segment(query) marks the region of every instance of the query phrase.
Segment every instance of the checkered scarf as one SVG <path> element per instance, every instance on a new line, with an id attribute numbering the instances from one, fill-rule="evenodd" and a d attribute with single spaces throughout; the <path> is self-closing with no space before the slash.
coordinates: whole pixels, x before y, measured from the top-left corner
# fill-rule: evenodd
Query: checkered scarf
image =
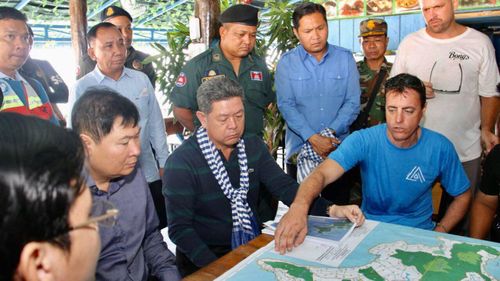
<path id="1" fill-rule="evenodd" d="M 299 183 L 303 181 L 307 175 L 323 161 L 323 158 L 316 153 L 313 149 L 309 141 L 307 141 L 302 147 L 298 155 L 297 160 L 297 180 Z M 320 135 L 332 138 L 336 138 L 333 132 L 330 128 L 324 128 L 320 133 Z"/>
<path id="2" fill-rule="evenodd" d="M 255 219 L 247 201 L 247 195 L 249 188 L 249 180 L 247 158 L 245 151 L 244 139 L 240 139 L 237 145 L 238 153 L 238 161 L 240 169 L 240 187 L 236 189 L 232 187 L 228 174 L 224 166 L 220 155 L 212 141 L 208 137 L 206 129 L 201 127 L 196 131 L 197 140 L 204 157 L 224 194 L 229 199 L 231 206 L 232 220 L 233 224 L 232 235 L 232 249 L 247 243 L 258 235 L 260 231 L 258 227 Z"/>

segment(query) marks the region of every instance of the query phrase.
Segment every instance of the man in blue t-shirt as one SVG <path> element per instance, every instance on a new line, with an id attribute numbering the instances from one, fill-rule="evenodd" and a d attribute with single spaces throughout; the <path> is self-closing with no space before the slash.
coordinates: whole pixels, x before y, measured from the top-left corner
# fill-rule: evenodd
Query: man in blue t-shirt
<path id="1" fill-rule="evenodd" d="M 442 232 L 447 232 L 455 226 L 465 214 L 471 199 L 470 184 L 451 142 L 442 135 L 419 126 L 425 110 L 425 85 L 417 77 L 407 74 L 400 74 L 388 80 L 385 86 L 386 96 L 386 118 L 387 124 L 383 124 L 355 132 L 344 141 L 300 186 L 295 199 L 288 212 L 282 219 L 275 233 L 276 249 L 282 253 L 303 242 L 306 230 L 307 211 L 312 200 L 320 193 L 324 186 L 336 180 L 345 172 L 359 164 L 361 171 L 363 194 L 362 208 L 366 218 Z M 447 192 L 455 197 L 442 220 L 435 225 L 432 221 L 432 197 L 431 190 L 434 183 L 438 178 Z"/>

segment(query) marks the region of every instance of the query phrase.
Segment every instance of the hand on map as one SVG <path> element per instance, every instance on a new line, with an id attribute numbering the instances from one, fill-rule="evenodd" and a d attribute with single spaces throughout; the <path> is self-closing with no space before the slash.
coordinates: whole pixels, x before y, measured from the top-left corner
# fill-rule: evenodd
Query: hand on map
<path id="1" fill-rule="evenodd" d="M 363 224 L 365 220 L 365 217 L 360 208 L 356 205 L 349 205 L 341 206 L 337 205 L 333 205 L 328 208 L 328 214 L 330 217 L 341 218 L 348 218 L 352 223 L 356 224 L 356 228 L 357 227 Z"/>
<path id="2" fill-rule="evenodd" d="M 290 207 L 288 211 L 281 219 L 275 232 L 275 250 L 283 254 L 287 251 L 291 251 L 293 248 L 298 246 L 303 243 L 307 233 L 307 223 L 308 207 L 293 203 Z"/>

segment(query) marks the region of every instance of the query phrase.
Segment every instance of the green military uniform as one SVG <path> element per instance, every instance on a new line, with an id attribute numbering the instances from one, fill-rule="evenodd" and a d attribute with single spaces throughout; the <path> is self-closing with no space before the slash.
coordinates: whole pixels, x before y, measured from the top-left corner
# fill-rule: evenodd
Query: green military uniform
<path id="1" fill-rule="evenodd" d="M 386 77 L 383 81 L 378 91 L 372 106 L 368 115 L 368 123 L 371 126 L 381 123 L 385 123 L 385 89 L 384 85 L 387 78 L 390 72 L 392 67 L 392 63 L 387 62 L 384 58 L 384 61 L 380 69 L 385 69 L 386 73 Z M 360 107 L 362 111 L 365 108 L 369 100 L 370 93 L 368 93 L 368 89 L 371 83 L 375 83 L 374 78 L 376 78 L 378 73 L 370 69 L 365 60 L 357 62 L 357 66 L 360 76 L 361 96 Z"/>
<path id="2" fill-rule="evenodd" d="M 140 71 L 146 74 L 154 87 L 155 85 L 156 75 L 152 63 L 142 64 L 142 61 L 150 55 L 136 50 L 131 46 L 127 51 L 127 59 L 126 57 L 125 67 Z M 88 73 L 94 70 L 96 62 L 91 59 L 88 55 L 82 56 L 82 61 L 80 64 L 80 70 L 77 76 L 78 79 L 82 77 Z"/>
<path id="3" fill-rule="evenodd" d="M 245 135 L 263 135 L 263 123 L 264 112 L 269 103 L 275 101 L 275 94 L 272 88 L 272 83 L 270 75 L 264 60 L 252 53 L 242 59 L 241 62 L 238 76 L 234 73 L 232 65 L 224 56 L 218 44 L 190 60 L 183 68 L 177 79 L 176 84 L 172 92 L 171 101 L 177 107 L 190 109 L 193 113 L 193 118 L 195 127 L 199 126 L 199 121 L 194 114 L 198 109 L 196 98 L 196 92 L 200 84 L 209 79 L 219 76 L 224 76 L 238 82 L 244 90 L 245 98 L 244 102 L 245 110 Z"/>

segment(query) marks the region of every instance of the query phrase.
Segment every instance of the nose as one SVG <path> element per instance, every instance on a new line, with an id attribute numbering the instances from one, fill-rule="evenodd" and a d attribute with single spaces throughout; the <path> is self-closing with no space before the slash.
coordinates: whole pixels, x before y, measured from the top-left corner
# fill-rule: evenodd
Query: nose
<path id="1" fill-rule="evenodd" d="M 141 151 L 140 142 L 139 138 L 136 139 L 129 142 L 130 146 L 129 144 L 130 154 L 133 156 L 139 156 Z"/>
<path id="2" fill-rule="evenodd" d="M 243 41 L 242 39 L 243 43 L 244 43 L 248 45 L 249 45 L 251 41 L 250 36 L 248 33 L 247 35 L 243 36 Z"/>
<path id="3" fill-rule="evenodd" d="M 403 116 L 403 112 L 402 110 L 398 110 L 396 114 L 396 122 L 398 123 L 402 123 L 404 118 Z"/>
<path id="4" fill-rule="evenodd" d="M 18 36 L 16 41 L 16 48 L 23 48 L 21 49 L 28 48 L 30 45 L 30 39 L 29 37 L 25 38 L 24 36 Z"/>
<path id="5" fill-rule="evenodd" d="M 230 117 L 228 120 L 228 128 L 231 129 L 235 129 L 237 126 L 237 122 L 235 118 L 234 117 Z"/>

